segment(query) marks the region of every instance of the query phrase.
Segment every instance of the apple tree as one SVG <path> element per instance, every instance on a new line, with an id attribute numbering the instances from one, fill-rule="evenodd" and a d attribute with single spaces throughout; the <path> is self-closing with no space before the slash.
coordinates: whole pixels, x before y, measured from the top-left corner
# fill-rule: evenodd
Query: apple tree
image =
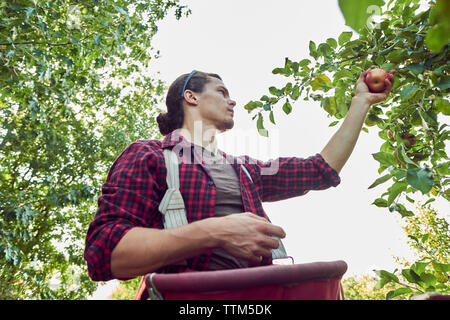
<path id="1" fill-rule="evenodd" d="M 259 100 L 250 101 L 245 107 L 256 123 L 259 133 L 264 136 L 270 134 L 263 124 L 267 121 L 276 124 L 275 114 L 278 107 L 288 115 L 299 99 L 317 101 L 331 120 L 330 126 L 336 126 L 346 115 L 352 99 L 354 85 L 360 74 L 367 69 L 382 68 L 388 71 L 396 69 L 394 86 L 391 95 L 385 102 L 371 107 L 362 129 L 366 133 L 374 129 L 383 142 L 378 153 L 371 155 L 379 163 L 378 178 L 368 188 L 384 186 L 384 191 L 371 204 L 398 214 L 403 218 L 414 217 L 414 212 L 407 207 L 415 202 L 413 194 L 418 192 L 429 197 L 424 206 L 440 198 L 450 201 L 450 163 L 445 147 L 450 137 L 450 132 L 445 122 L 450 114 L 450 104 L 448 96 L 450 87 L 449 62 L 450 40 L 450 2 L 442 0 L 429 1 L 424 9 L 419 0 L 364 0 L 360 1 L 340 0 L 339 5 L 346 22 L 353 30 L 342 32 L 337 39 L 329 38 L 323 43 L 309 42 L 309 57 L 296 61 L 286 58 L 283 65 L 275 68 L 272 73 L 286 78 L 285 84 L 280 87 L 271 86 Z M 433 256 L 428 254 L 428 261 L 424 258 L 402 274 L 408 282 L 412 282 L 424 291 L 448 291 L 448 276 L 450 265 L 446 263 L 433 263 Z M 398 282 L 398 277 L 393 273 L 379 270 L 380 280 L 379 287 L 391 281 Z M 410 295 L 417 292 L 406 286 L 388 293 L 388 298 L 400 295 Z"/>
<path id="2" fill-rule="evenodd" d="M 96 199 L 109 168 L 116 157 L 132 141 L 146 137 L 159 137 L 153 125 L 157 102 L 162 101 L 163 83 L 146 74 L 150 60 L 156 58 L 159 52 L 151 46 L 152 37 L 157 31 L 157 23 L 170 12 L 179 18 L 190 12 L 176 1 L 85 0 L 81 1 L 49 0 L 0 0 L 0 299 L 83 299 L 96 288 L 96 284 L 89 279 L 83 255 L 86 230 L 96 210 Z"/>

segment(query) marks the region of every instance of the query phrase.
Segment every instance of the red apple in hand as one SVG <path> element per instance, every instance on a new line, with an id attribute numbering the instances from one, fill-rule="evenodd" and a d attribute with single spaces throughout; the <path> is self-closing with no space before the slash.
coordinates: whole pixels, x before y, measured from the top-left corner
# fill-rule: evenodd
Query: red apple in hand
<path id="1" fill-rule="evenodd" d="M 390 78 L 390 74 L 388 72 L 381 68 L 375 68 L 377 69 L 373 69 L 369 70 L 365 78 L 365 83 L 366 83 L 368 87 L 370 92 L 374 93 L 378 93 L 382 92 L 386 89 L 385 80 Z"/>

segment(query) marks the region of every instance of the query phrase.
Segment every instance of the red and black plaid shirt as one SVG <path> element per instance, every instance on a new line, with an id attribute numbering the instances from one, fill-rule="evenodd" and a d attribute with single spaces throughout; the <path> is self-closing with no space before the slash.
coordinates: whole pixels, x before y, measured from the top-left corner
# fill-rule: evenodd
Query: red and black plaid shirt
<path id="1" fill-rule="evenodd" d="M 163 228 L 162 216 L 158 208 L 167 188 L 165 163 L 163 149 L 168 148 L 182 152 L 183 162 L 180 166 L 180 190 L 185 203 L 188 221 L 190 222 L 214 216 L 215 186 L 197 146 L 191 144 L 176 130 L 161 140 L 139 140 L 128 146 L 116 160 L 108 173 L 107 180 L 102 187 L 102 194 L 98 199 L 98 210 L 88 229 L 84 256 L 87 262 L 90 278 L 99 281 L 107 281 L 113 278 L 110 267 L 111 252 L 127 231 L 134 227 Z M 306 159 L 294 157 L 282 157 L 264 162 L 245 156 L 233 157 L 219 150 L 237 172 L 240 182 L 243 203 L 245 211 L 267 218 L 262 205 L 262 201 L 277 201 L 306 194 L 310 190 L 323 190 L 340 183 L 340 178 L 336 171 L 329 166 L 319 153 Z M 188 268 L 195 270 L 207 270 L 211 251 L 188 260 Z M 245 166 L 252 179 L 242 170 L 241 163 Z M 270 264 L 270 259 L 265 259 L 262 264 Z"/>

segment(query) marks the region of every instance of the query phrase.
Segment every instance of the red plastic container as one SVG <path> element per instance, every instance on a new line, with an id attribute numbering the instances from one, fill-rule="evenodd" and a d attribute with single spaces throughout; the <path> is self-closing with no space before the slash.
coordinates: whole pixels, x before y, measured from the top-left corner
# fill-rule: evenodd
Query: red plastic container
<path id="1" fill-rule="evenodd" d="M 146 275 L 143 280 L 136 296 L 137 300 L 152 298 L 150 299 L 179 300 L 331 300 L 344 299 L 343 292 L 340 282 L 343 275 L 347 269 L 347 264 L 343 261 L 333 261 L 331 262 L 321 262 L 287 265 L 273 265 L 249 268 L 213 271 L 192 271 L 175 274 L 158 274 L 154 273 Z"/>

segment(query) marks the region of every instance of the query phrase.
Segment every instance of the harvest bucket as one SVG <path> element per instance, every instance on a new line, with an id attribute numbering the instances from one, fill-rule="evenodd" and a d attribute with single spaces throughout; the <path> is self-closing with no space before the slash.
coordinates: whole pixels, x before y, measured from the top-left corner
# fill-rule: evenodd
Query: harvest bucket
<path id="1" fill-rule="evenodd" d="M 343 261 L 333 261 L 329 262 L 318 262 L 288 265 L 271 265 L 251 268 L 233 269 L 214 271 L 194 271 L 172 274 L 164 274 L 152 273 L 144 276 L 135 299 L 140 300 L 148 299 L 181 300 L 331 300 L 344 299 L 343 292 L 340 282 L 343 275 L 347 269 L 347 264 Z"/>

